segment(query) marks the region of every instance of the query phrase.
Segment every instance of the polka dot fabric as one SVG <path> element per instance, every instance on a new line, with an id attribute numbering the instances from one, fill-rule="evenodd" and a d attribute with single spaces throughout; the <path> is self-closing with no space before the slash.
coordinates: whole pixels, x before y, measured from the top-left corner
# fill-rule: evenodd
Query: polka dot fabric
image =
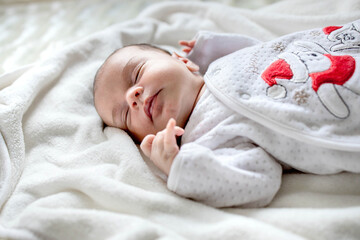
<path id="1" fill-rule="evenodd" d="M 207 204 L 216 207 L 225 207 L 241 205 L 245 207 L 258 207 L 266 205 L 270 202 L 280 187 L 282 170 L 280 164 L 276 162 L 273 158 L 249 139 L 238 135 L 238 129 L 237 123 L 239 115 L 219 102 L 210 92 L 206 90 L 194 110 L 185 129 L 185 133 L 182 138 L 182 144 L 180 152 L 174 160 L 168 180 L 168 188 L 181 195 Z"/>

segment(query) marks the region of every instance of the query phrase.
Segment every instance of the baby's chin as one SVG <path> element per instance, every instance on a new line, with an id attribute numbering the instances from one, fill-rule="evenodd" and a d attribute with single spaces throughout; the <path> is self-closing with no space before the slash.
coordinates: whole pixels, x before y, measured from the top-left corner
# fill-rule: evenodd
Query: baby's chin
<path id="1" fill-rule="evenodd" d="M 185 125 L 184 122 L 183 118 L 180 118 L 180 117 L 173 115 L 169 115 L 171 116 L 168 116 L 162 124 L 162 126 L 163 124 L 162 129 L 165 129 L 170 119 L 175 119 L 176 123 L 176 126 L 178 126 L 182 128 L 184 128 Z"/>
<path id="2" fill-rule="evenodd" d="M 156 135 L 156 134 L 158 131 L 154 128 L 153 128 L 150 130 L 145 128 L 140 131 L 127 131 L 127 132 L 130 136 L 135 142 L 136 143 L 141 143 L 142 141 L 147 135 L 152 134 Z"/>

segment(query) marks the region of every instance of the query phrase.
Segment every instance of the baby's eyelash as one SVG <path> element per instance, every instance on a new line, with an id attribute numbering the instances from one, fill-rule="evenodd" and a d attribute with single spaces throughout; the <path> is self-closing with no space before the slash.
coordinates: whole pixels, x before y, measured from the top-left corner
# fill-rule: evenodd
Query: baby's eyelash
<path id="1" fill-rule="evenodd" d="M 144 63 L 140 63 L 142 64 L 140 65 L 139 66 L 136 70 L 137 71 L 136 74 L 134 82 L 137 83 L 138 81 L 138 79 L 140 75 L 142 68 L 144 65 Z"/>
<path id="2" fill-rule="evenodd" d="M 128 117 L 129 109 L 128 107 L 125 114 L 125 118 L 124 123 L 127 130 L 128 128 L 127 124 L 128 120 Z"/>
<path id="3" fill-rule="evenodd" d="M 141 68 L 141 66 L 140 66 L 137 71 L 137 73 L 135 79 L 135 83 L 137 83 L 140 72 Z"/>

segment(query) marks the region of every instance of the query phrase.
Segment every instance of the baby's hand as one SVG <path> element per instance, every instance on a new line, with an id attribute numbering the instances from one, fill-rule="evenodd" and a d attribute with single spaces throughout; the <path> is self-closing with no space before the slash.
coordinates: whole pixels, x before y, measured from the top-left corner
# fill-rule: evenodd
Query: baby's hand
<path id="1" fill-rule="evenodd" d="M 185 48 L 181 50 L 187 54 L 189 54 L 193 48 L 196 42 L 196 40 L 192 40 L 188 41 L 186 40 L 183 40 L 179 41 L 179 43 L 180 45 L 185 47 Z"/>
<path id="2" fill-rule="evenodd" d="M 156 135 L 150 134 L 145 137 L 141 143 L 140 147 L 146 156 L 149 157 L 152 162 L 161 170 L 166 174 L 169 175 L 170 169 L 173 161 L 175 157 L 179 151 L 179 148 L 176 141 L 176 136 L 180 136 L 184 134 L 184 129 L 180 128 L 181 127 L 176 126 L 176 121 L 171 118 L 168 122 L 166 128 L 162 131 L 158 132 Z"/>

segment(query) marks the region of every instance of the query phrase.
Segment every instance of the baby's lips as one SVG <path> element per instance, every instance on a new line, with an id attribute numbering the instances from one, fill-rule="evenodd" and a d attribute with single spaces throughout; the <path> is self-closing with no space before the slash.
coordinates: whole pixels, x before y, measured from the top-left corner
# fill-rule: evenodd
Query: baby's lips
<path id="1" fill-rule="evenodd" d="M 151 119 L 152 119 L 152 116 L 150 112 L 151 105 L 153 100 L 154 96 L 153 96 L 146 98 L 144 102 L 144 110 L 146 115 Z"/>
<path id="2" fill-rule="evenodd" d="M 144 110 L 145 114 L 149 117 L 151 121 L 153 121 L 152 110 L 154 103 L 155 99 L 161 91 L 161 89 L 152 96 L 147 97 L 144 101 Z"/>

